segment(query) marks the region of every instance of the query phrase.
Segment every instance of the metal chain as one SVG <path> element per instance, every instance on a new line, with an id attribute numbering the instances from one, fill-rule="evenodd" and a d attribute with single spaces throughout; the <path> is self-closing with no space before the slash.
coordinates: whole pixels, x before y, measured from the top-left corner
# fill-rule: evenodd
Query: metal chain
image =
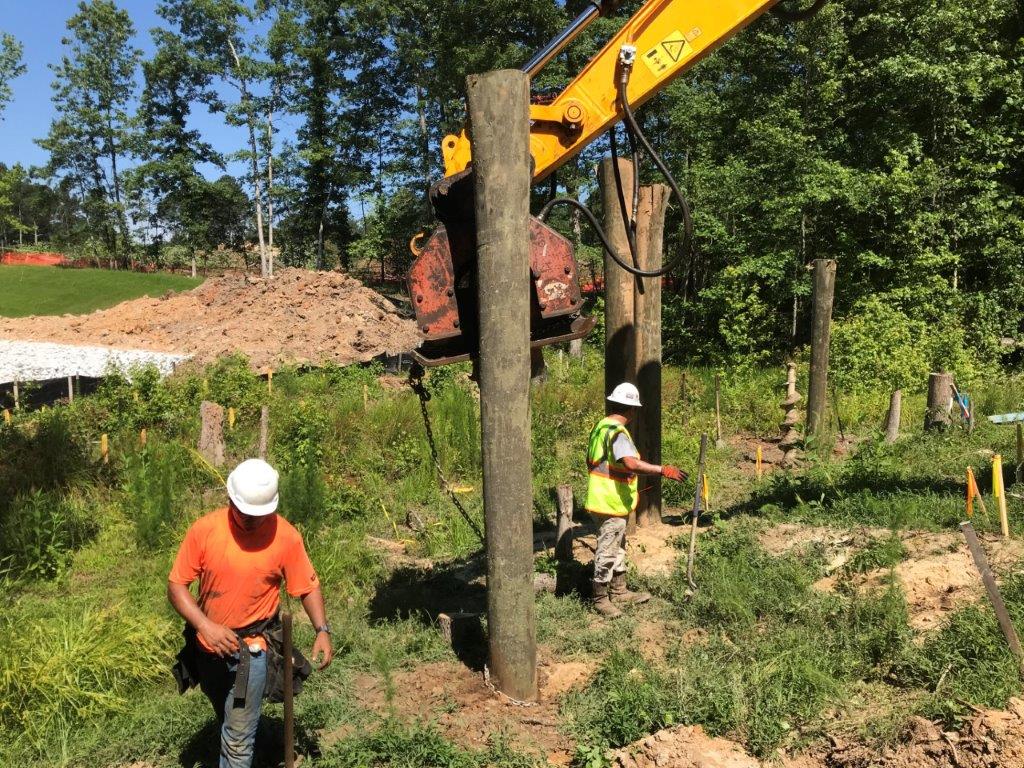
<path id="1" fill-rule="evenodd" d="M 495 686 L 491 680 L 489 669 L 485 663 L 483 672 L 483 676 L 485 684 L 492 692 L 512 705 L 526 708 L 538 706 L 538 702 L 532 702 L 516 699 L 501 691 Z"/>
<path id="2" fill-rule="evenodd" d="M 409 378 L 409 384 L 418 397 L 432 461 L 443 489 L 450 498 L 456 508 L 474 532 L 482 544 L 486 545 L 485 537 L 476 522 L 462 504 L 445 475 L 440 462 L 428 410 L 427 403 L 431 397 L 423 382 L 424 368 L 415 362 L 410 369 Z"/>

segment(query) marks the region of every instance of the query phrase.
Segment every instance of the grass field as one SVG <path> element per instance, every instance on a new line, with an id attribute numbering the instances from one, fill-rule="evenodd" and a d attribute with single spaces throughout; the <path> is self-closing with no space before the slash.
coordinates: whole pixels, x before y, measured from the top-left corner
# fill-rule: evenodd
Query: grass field
<path id="1" fill-rule="evenodd" d="M 52 267 L 18 266 L 0 266 L 0 316 L 15 317 L 40 315 L 81 314 L 112 306 L 120 302 L 144 296 L 160 296 L 169 290 L 178 291 L 187 290 L 200 284 L 203 280 L 168 274 L 153 274 L 87 269 L 60 269 Z"/>
<path id="2" fill-rule="evenodd" d="M 924 393 L 906 391 L 900 441 L 884 445 L 878 431 L 888 392 L 841 395 L 837 412 L 851 441 L 845 452 L 809 451 L 800 468 L 755 475 L 751 445 L 773 449 L 779 415 L 778 369 L 724 371 L 721 396 L 724 445 L 709 450 L 710 512 L 698 546 L 696 597 L 686 595 L 686 528 L 671 523 L 634 542 L 632 578 L 656 597 L 616 622 L 602 622 L 586 607 L 586 590 L 538 596 L 535 607 L 546 698 L 528 709 L 500 703 L 482 680 L 483 635 L 450 649 L 437 629 L 438 613 L 484 611 L 481 545 L 439 486 L 414 393 L 376 367 L 285 369 L 275 374 L 273 391 L 238 358 L 162 380 L 151 370 L 129 381 L 110 377 L 97 393 L 42 412 L 20 411 L 0 431 L 0 533 L 0 696 L 0 764 L 39 768 L 175 768 L 217 765 L 218 736 L 211 708 L 198 692 L 178 696 L 168 670 L 181 641 L 181 624 L 164 597 L 169 566 L 188 524 L 223 500 L 223 472 L 257 449 L 261 406 L 269 405 L 269 459 L 282 471 L 282 513 L 301 529 L 324 590 L 338 654 L 332 667 L 311 677 L 295 708 L 299 751 L 307 768 L 539 768 L 551 764 L 608 768 L 611 751 L 678 723 L 697 724 L 765 759 L 854 741 L 873 754 L 902 741 L 915 714 L 954 730 L 979 707 L 1005 707 L 1022 683 L 960 539 L 964 469 L 970 464 L 986 493 L 991 486 L 991 453 L 1014 456 L 1014 431 L 980 421 L 974 433 L 923 434 Z M 591 425 L 603 414 L 602 358 L 589 347 L 581 361 L 548 354 L 548 379 L 531 390 L 535 529 L 552 538 L 557 484 L 571 482 L 578 503 L 587 483 L 581 454 Z M 433 369 L 426 378 L 439 460 L 477 526 L 482 520 L 478 402 L 467 365 Z M 665 368 L 664 455 L 692 471 L 701 432 L 715 433 L 714 370 L 692 369 Z M 1006 467 L 1013 542 L 999 543 L 995 499 L 973 520 L 991 555 L 1013 620 L 1024 627 L 1023 487 Z M 238 422 L 226 433 L 228 465 L 218 472 L 196 456 L 201 400 L 234 407 Z M 1007 376 L 966 385 L 983 413 L 1017 410 L 1024 404 L 1024 377 Z M 281 705 L 265 706 L 255 768 L 279 768 Z M 536 570 L 572 580 L 588 576 L 582 561 L 561 568 L 538 546 Z M 671 519 L 693 502 L 691 482 L 666 487 Z M 296 642 L 307 651 L 314 633 L 299 615 Z M 99 460 L 97 437 L 109 434 L 110 462 Z M 816 763 L 847 768 L 869 763 Z"/>

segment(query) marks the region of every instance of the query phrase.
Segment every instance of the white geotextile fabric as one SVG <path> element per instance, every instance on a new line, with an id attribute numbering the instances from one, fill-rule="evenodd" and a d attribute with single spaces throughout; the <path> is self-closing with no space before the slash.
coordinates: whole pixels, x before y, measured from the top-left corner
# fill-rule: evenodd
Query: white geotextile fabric
<path id="1" fill-rule="evenodd" d="M 0 340 L 0 384 L 16 381 L 39 381 L 76 375 L 92 377 L 100 377 L 110 372 L 112 368 L 124 373 L 130 373 L 131 369 L 153 364 L 165 375 L 173 371 L 176 364 L 185 360 L 189 356 L 142 350 L 117 349 L 105 347 L 70 345 L 40 342 Z"/>

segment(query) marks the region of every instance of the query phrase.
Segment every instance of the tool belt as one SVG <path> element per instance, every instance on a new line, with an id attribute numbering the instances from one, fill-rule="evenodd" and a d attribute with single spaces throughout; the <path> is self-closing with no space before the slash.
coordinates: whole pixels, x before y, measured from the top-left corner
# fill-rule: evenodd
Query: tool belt
<path id="1" fill-rule="evenodd" d="M 238 701 L 245 702 L 252 654 L 244 641 L 246 637 L 261 637 L 266 641 L 267 675 L 263 698 L 273 703 L 283 702 L 284 684 L 283 632 L 279 614 L 275 614 L 269 618 L 233 630 L 239 640 L 238 664 L 233 689 L 233 697 Z M 177 684 L 179 694 L 183 694 L 200 683 L 199 666 L 197 662 L 197 654 L 212 655 L 199 645 L 196 630 L 186 622 L 183 632 L 184 644 L 171 670 Z M 304 680 L 308 678 L 312 671 L 311 665 L 301 652 L 293 646 L 292 659 L 293 693 L 297 695 L 301 692 Z"/>

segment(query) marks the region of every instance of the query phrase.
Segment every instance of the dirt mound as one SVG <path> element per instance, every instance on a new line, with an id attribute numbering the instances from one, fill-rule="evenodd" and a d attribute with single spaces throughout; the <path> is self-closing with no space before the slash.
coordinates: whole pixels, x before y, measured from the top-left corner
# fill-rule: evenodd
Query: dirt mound
<path id="1" fill-rule="evenodd" d="M 83 316 L 39 317 L 0 320 L 0 338 L 153 350 L 190 355 L 197 363 L 206 363 L 235 352 L 243 352 L 257 370 L 289 363 L 351 363 L 367 361 L 380 354 L 406 352 L 416 347 L 420 340 L 414 322 L 399 317 L 391 303 L 353 278 L 339 273 L 285 269 L 269 280 L 236 273 L 210 279 L 191 291 L 154 298 L 140 298 Z"/>
<path id="2" fill-rule="evenodd" d="M 1009 701 L 1007 710 L 982 710 L 958 732 L 944 732 L 935 724 L 921 717 L 913 717 L 903 741 L 895 746 L 879 749 L 860 743 L 837 743 L 825 751 L 782 756 L 762 762 L 751 756 L 739 744 L 726 739 L 709 737 L 700 726 L 678 726 L 658 732 L 614 753 L 611 764 L 617 768 L 766 768 L 780 765 L 784 768 L 953 768 L 1019 768 L 1024 765 L 1024 699 L 1014 698 Z"/>
<path id="3" fill-rule="evenodd" d="M 761 768 L 761 763 L 736 743 L 726 739 L 709 737 L 700 726 L 679 726 L 660 731 L 613 754 L 612 765 L 617 768 Z"/>
<path id="4" fill-rule="evenodd" d="M 912 720 L 909 734 L 904 743 L 879 753 L 862 746 L 838 746 L 824 759 L 823 764 L 837 768 L 946 768 L 953 765 L 962 768 L 1019 768 L 1024 765 L 1024 699 L 1011 699 L 1006 710 L 982 710 L 958 732 L 944 732 L 932 722 L 918 717 Z"/>

